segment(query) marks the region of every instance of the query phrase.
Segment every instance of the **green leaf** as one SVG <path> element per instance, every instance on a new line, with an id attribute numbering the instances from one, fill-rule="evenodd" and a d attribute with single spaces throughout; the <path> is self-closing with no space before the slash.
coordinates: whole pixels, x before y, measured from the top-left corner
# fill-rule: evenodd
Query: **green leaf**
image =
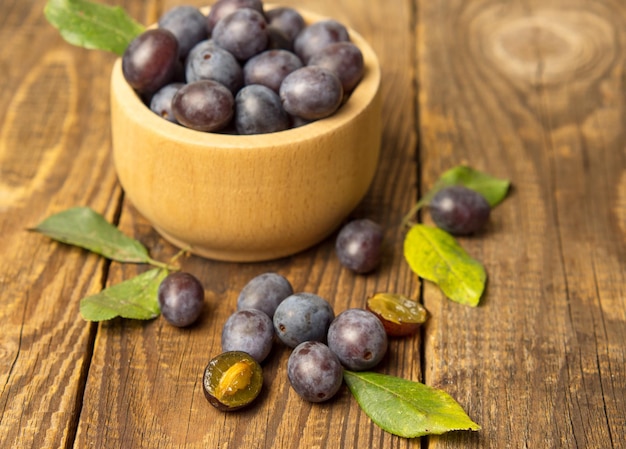
<path id="1" fill-rule="evenodd" d="M 84 0 L 48 0 L 43 12 L 47 19 L 60 33 L 65 40 L 71 44 L 89 49 L 95 49 L 109 51 L 122 55 L 130 42 L 145 30 L 143 26 L 135 21 L 120 7 L 113 7 Z"/>
<path id="2" fill-rule="evenodd" d="M 46 219 L 34 228 L 32 230 L 43 234 L 61 242 L 81 247 L 101 255 L 109 259 L 121 262 L 144 263 L 152 263 L 147 250 L 140 242 L 127 236 L 114 226 L 105 220 L 103 216 L 87 207 L 75 207 L 51 216 Z"/>
<path id="3" fill-rule="evenodd" d="M 344 379 L 350 390 L 365 413 L 379 426 L 384 430 L 400 437 L 411 438 L 433 434 L 437 435 L 456 430 L 480 430 L 480 426 L 471 420 L 460 405 L 449 395 L 445 392 L 423 384 L 387 375 L 370 372 L 353 372 L 345 370 Z"/>
<path id="4" fill-rule="evenodd" d="M 459 165 L 445 172 L 439 179 L 432 190 L 433 194 L 428 194 L 430 198 L 441 188 L 453 185 L 460 185 L 476 191 L 483 195 L 487 200 L 491 207 L 495 207 L 498 204 L 506 197 L 510 185 L 510 181 L 505 179 L 500 179 L 473 169 L 463 165 Z"/>
<path id="5" fill-rule="evenodd" d="M 166 269 L 155 268 L 133 278 L 103 290 L 99 293 L 82 299 L 80 305 L 80 313 L 85 320 L 92 321 L 103 321 L 117 317 L 146 320 L 157 317 L 160 313 L 157 296 L 159 284 L 169 274 Z"/>
<path id="6" fill-rule="evenodd" d="M 412 270 L 419 276 L 437 284 L 448 298 L 459 303 L 472 306 L 477 306 L 484 289 L 486 281 L 486 272 L 481 263 L 471 258 L 451 235 L 441 229 L 421 224 L 412 226 L 405 237 L 404 246 L 404 256 Z"/>

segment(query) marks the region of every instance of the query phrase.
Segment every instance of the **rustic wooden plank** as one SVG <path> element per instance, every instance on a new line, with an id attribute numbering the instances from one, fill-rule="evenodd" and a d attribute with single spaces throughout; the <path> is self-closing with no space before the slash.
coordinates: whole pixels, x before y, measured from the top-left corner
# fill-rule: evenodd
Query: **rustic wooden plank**
<path id="1" fill-rule="evenodd" d="M 202 396 L 201 377 L 208 360 L 219 353 L 221 326 L 235 309 L 238 292 L 249 279 L 262 272 L 275 271 L 287 276 L 296 291 L 311 291 L 329 299 L 338 313 L 349 307 L 362 307 L 367 296 L 381 290 L 397 291 L 417 298 L 420 284 L 403 261 L 401 252 L 403 231 L 398 224 L 416 198 L 414 72 L 412 68 L 413 40 L 409 35 L 413 12 L 408 2 L 386 4 L 352 1 L 342 3 L 309 1 L 296 3 L 301 7 L 342 20 L 357 30 L 371 42 L 382 61 L 384 85 L 384 140 L 380 169 L 369 194 L 353 215 L 374 218 L 386 227 L 389 246 L 383 265 L 375 275 L 357 276 L 340 267 L 334 255 L 332 238 L 301 254 L 273 262 L 253 264 L 222 263 L 194 257 L 183 258 L 182 267 L 198 276 L 206 288 L 208 309 L 198 325 L 186 330 L 174 329 L 160 319 L 145 323 L 116 320 L 100 325 L 89 375 L 75 447 L 238 447 L 255 448 L 418 447 L 421 441 L 394 437 L 375 427 L 360 410 L 346 388 L 331 403 L 314 405 L 303 402 L 290 388 L 286 376 L 287 349 L 278 344 L 264 367 L 266 385 L 260 400 L 249 409 L 227 414 L 214 410 Z M 420 379 L 420 337 L 395 342 L 381 370 L 415 380 Z M 177 251 L 160 238 L 129 203 L 125 202 L 121 219 L 121 229 L 143 241 L 151 250 L 154 257 L 165 260 Z M 113 265 L 108 282 L 115 283 L 135 274 L 142 268 Z M 134 11 L 143 17 L 164 10 L 177 2 L 145 2 L 142 10 Z"/>
<path id="2" fill-rule="evenodd" d="M 419 2 L 420 123 L 423 188 L 429 187 L 443 170 L 461 162 L 513 181 L 515 187 L 509 199 L 494 211 L 489 228 L 480 235 L 460 240 L 470 253 L 484 262 L 490 277 L 484 303 L 475 310 L 446 301 L 430 283 L 425 286 L 425 303 L 434 316 L 426 328 L 425 382 L 449 390 L 484 428 L 480 433 L 464 433 L 429 439 L 429 447 L 527 447 L 610 448 L 623 447 L 626 430 L 626 374 L 625 243 L 626 152 L 624 78 L 626 9 L 623 2 L 604 0 L 594 2 L 552 0 Z"/>
<path id="3" fill-rule="evenodd" d="M 0 49 L 2 76 L 0 122 L 0 281 L 0 447 L 9 448 L 43 447 L 69 447 L 73 440 L 96 328 L 78 317 L 79 298 L 102 288 L 106 274 L 106 265 L 102 260 L 83 251 L 54 243 L 40 235 L 25 231 L 49 215 L 74 205 L 90 205 L 112 220 L 119 208 L 121 192 L 117 185 L 109 154 L 108 106 L 104 99 L 91 101 L 107 89 L 109 75 L 100 69 L 112 61 L 112 57 L 69 47 L 45 20 L 42 13 L 44 0 L 2 2 L 0 9 L 0 38 L 5 44 Z"/>

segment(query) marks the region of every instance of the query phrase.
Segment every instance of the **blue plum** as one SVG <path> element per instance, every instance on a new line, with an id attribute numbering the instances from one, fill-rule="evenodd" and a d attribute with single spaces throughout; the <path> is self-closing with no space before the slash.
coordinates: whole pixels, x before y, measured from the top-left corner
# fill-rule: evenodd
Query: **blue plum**
<path id="1" fill-rule="evenodd" d="M 268 356 L 271 350 L 274 336 L 274 330 L 272 321 L 264 312 L 254 309 L 238 310 L 230 316 L 224 325 L 221 336 L 222 349 L 224 352 L 233 351 L 241 351 L 247 353 L 260 363 Z"/>
<path id="2" fill-rule="evenodd" d="M 293 289 L 291 283 L 282 275 L 272 272 L 268 272 L 259 275 L 250 280 L 243 288 L 238 296 L 237 305 L 237 310 L 250 309 L 255 309 L 263 311 L 271 318 L 274 316 L 275 311 L 278 306 L 284 299 L 293 294 Z"/>
<path id="3" fill-rule="evenodd" d="M 319 296 L 311 293 L 302 292 L 293 294 L 280 303 L 275 312 L 273 319 L 274 326 L 276 333 L 281 341 L 289 347 L 294 348 L 299 344 L 306 341 L 325 341 L 328 329 L 334 317 L 333 309 L 327 301 Z"/>
<path id="4" fill-rule="evenodd" d="M 288 378 L 293 389 L 304 399 L 311 402 L 323 402 L 333 397 L 341 387 L 343 379 L 343 367 L 335 354 L 325 344 L 315 341 L 308 341 L 300 344 L 293 350 L 289 358 L 287 370 Z"/>
<path id="5" fill-rule="evenodd" d="M 328 346 L 338 357 L 344 367 L 353 371 L 361 371 L 373 368 L 381 361 L 386 353 L 388 345 L 388 339 L 383 325 L 377 316 L 366 310 L 353 308 L 345 310 L 336 317 L 331 324 L 328 333 Z"/>

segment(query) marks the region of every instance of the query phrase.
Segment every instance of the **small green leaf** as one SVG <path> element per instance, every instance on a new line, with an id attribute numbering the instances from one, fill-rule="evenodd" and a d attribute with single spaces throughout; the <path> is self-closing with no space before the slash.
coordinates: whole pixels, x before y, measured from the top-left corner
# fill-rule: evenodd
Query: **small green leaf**
<path id="1" fill-rule="evenodd" d="M 476 191 L 483 195 L 487 200 L 491 207 L 495 207 L 498 204 L 506 197 L 510 185 L 510 181 L 505 179 L 500 179 L 463 165 L 460 165 L 445 172 L 436 183 L 433 189 L 434 193 L 431 197 L 439 190 L 444 187 L 454 185 L 460 185 Z"/>
<path id="2" fill-rule="evenodd" d="M 43 12 L 47 19 L 60 33 L 65 40 L 71 44 L 89 49 L 105 50 L 122 55 L 130 42 L 137 36 L 143 32 L 145 28 L 134 20 L 120 7 L 113 7 L 84 0 L 48 0 Z"/>
<path id="3" fill-rule="evenodd" d="M 404 256 L 412 270 L 419 276 L 437 284 L 448 298 L 459 303 L 472 306 L 477 306 L 484 289 L 486 281 L 486 272 L 481 263 L 471 258 L 451 235 L 441 229 L 425 225 L 418 224 L 412 226 L 405 237 L 404 246 Z"/>
<path id="4" fill-rule="evenodd" d="M 80 305 L 80 313 L 85 320 L 92 321 L 103 321 L 117 317 L 146 320 L 154 318 L 161 314 L 157 298 L 158 288 L 161 282 L 167 276 L 168 270 L 155 268 L 133 278 L 103 290 L 99 293 L 82 299 Z"/>
<path id="5" fill-rule="evenodd" d="M 152 263 L 147 250 L 140 242 L 127 236 L 114 226 L 105 220 L 103 216 L 87 207 L 75 207 L 51 216 L 32 229 L 53 239 L 89 250 L 110 259 L 121 262 L 142 263 Z"/>
<path id="6" fill-rule="evenodd" d="M 400 437 L 411 438 L 433 434 L 437 435 L 456 430 L 480 430 L 480 426 L 471 420 L 460 405 L 449 395 L 445 392 L 419 383 L 387 375 L 370 372 L 353 372 L 345 370 L 344 379 L 350 390 L 365 413 L 379 426 L 384 430 Z"/>

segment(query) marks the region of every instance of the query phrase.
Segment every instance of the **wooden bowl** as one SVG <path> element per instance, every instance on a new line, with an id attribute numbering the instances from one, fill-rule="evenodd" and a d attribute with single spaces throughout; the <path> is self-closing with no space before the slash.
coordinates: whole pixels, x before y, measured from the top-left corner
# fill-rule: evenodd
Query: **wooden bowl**
<path id="1" fill-rule="evenodd" d="M 380 67 L 374 52 L 364 39 L 353 30 L 349 30 L 351 39 L 362 51 L 365 64 L 364 77 L 347 102 L 332 116 L 301 127 L 270 134 L 240 136 L 198 132 L 169 122 L 150 111 L 123 78 L 120 58 L 114 64 L 111 80 L 111 98 L 113 154 L 117 175 L 128 199 L 165 239 L 200 256 L 225 261 L 263 261 L 291 255 L 317 244 L 332 233 L 365 196 L 375 174 L 380 150 L 381 128 Z M 324 18 L 311 13 L 300 12 L 309 24 Z"/>

